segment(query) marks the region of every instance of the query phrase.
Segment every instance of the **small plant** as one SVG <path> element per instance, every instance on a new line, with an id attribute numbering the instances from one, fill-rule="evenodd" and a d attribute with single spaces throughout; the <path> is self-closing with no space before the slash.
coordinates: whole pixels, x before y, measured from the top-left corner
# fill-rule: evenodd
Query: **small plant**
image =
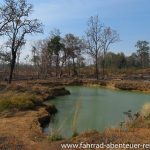
<path id="1" fill-rule="evenodd" d="M 120 129 L 123 129 L 125 122 L 126 121 L 121 121 L 120 124 Z"/>
<path id="2" fill-rule="evenodd" d="M 72 137 L 75 137 L 79 135 L 77 131 L 76 133 L 74 130 Z"/>
<path id="3" fill-rule="evenodd" d="M 48 137 L 49 140 L 52 141 L 58 141 L 63 140 L 63 137 L 60 133 L 59 129 L 52 129 L 49 136 Z"/>
<path id="4" fill-rule="evenodd" d="M 130 119 L 128 120 L 133 120 L 133 118 L 132 111 L 130 110 L 126 111 L 128 112 L 124 112 L 124 116 L 125 115 Z"/>

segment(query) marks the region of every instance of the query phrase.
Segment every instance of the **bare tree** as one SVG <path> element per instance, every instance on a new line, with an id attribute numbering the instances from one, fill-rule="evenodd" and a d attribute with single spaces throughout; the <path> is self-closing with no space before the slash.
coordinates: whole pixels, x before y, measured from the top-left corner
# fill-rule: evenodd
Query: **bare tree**
<path id="1" fill-rule="evenodd" d="M 103 28 L 103 25 L 101 24 L 98 16 L 94 16 L 90 17 L 90 18 L 88 22 L 88 28 L 86 32 L 86 37 L 87 49 L 87 53 L 94 59 L 95 67 L 95 73 L 97 80 L 99 77 L 98 61 L 98 57 L 101 51 L 101 36 Z"/>
<path id="2" fill-rule="evenodd" d="M 107 52 L 109 49 L 110 45 L 118 41 L 119 41 L 119 34 L 114 30 L 109 27 L 105 27 L 102 33 L 101 38 L 101 48 L 103 52 L 103 56 L 102 65 L 103 72 L 102 76 L 104 79 L 105 73 L 105 57 L 107 53 Z"/>
<path id="3" fill-rule="evenodd" d="M 51 66 L 51 53 L 49 51 L 48 46 L 48 42 L 50 42 L 46 39 L 44 40 L 40 40 L 36 42 L 32 48 L 32 57 L 31 61 L 33 62 L 35 70 L 35 73 L 36 71 L 39 79 L 40 75 L 42 76 L 40 77 L 46 78 L 49 70 Z"/>
<path id="4" fill-rule="evenodd" d="M 6 5 L 5 6 L 6 7 L 1 6 L 3 7 L 0 7 L 0 34 L 1 36 L 4 35 L 7 28 L 7 24 L 11 22 L 13 19 L 13 14 L 14 16 L 13 11 L 13 7 L 11 7 L 13 4 L 14 3 L 10 1 L 12 0 L 5 0 Z M 10 5 L 8 5 L 6 4 L 10 3 Z M 13 13 L 8 13 L 8 12 L 12 12 Z"/>
<path id="5" fill-rule="evenodd" d="M 42 28 L 42 24 L 36 19 L 29 19 L 29 17 L 32 11 L 32 5 L 27 3 L 26 0 L 4 0 L 5 4 L 4 5 L 0 7 L 1 13 L 2 14 L 8 14 L 6 15 L 2 15 L 2 20 L 4 20 L 8 23 L 5 26 L 4 35 L 8 38 L 8 42 L 7 43 L 9 47 L 11 50 L 11 62 L 9 79 L 9 83 L 11 83 L 12 79 L 12 77 L 16 61 L 16 55 L 18 50 L 24 45 L 26 41 L 25 39 L 26 35 L 34 33 L 41 33 L 43 32 Z M 5 13 L 3 12 L 4 10 L 5 12 Z"/>
<path id="6" fill-rule="evenodd" d="M 0 52 L 0 65 L 2 62 L 3 68 L 4 73 L 5 72 L 7 67 L 5 67 L 9 64 L 11 57 L 10 53 L 5 50 L 1 47 L 2 49 Z"/>
<path id="7" fill-rule="evenodd" d="M 47 77 L 49 69 L 51 68 L 51 54 L 48 48 L 48 41 L 47 40 L 43 40 L 42 42 L 41 49 L 41 67 L 42 77 L 45 78 Z"/>
<path id="8" fill-rule="evenodd" d="M 32 46 L 32 54 L 31 63 L 32 61 L 34 65 L 34 69 L 36 73 L 38 78 L 39 78 L 40 71 L 40 67 L 41 59 L 40 60 L 41 56 L 39 55 L 41 55 L 39 51 L 38 45 L 39 47 L 39 41 L 38 43 L 37 41 L 35 46 Z"/>

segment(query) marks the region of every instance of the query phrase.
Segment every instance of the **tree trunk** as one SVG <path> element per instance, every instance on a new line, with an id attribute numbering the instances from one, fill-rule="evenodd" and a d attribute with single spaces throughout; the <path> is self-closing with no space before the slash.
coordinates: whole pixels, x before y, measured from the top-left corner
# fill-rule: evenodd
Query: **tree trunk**
<path id="1" fill-rule="evenodd" d="M 106 78 L 105 77 L 105 62 L 106 50 L 104 50 L 103 60 L 102 65 L 103 72 L 102 70 L 103 73 L 102 74 L 102 79 Z"/>
<path id="2" fill-rule="evenodd" d="M 52 69 L 52 58 L 50 56 L 49 67 L 51 71 Z M 52 76 L 52 72 L 49 72 L 49 75 Z"/>
<path id="3" fill-rule="evenodd" d="M 96 56 L 95 65 L 95 74 L 97 81 L 99 79 L 99 75 L 98 66 L 98 60 Z"/>
<path id="4" fill-rule="evenodd" d="M 16 58 L 16 54 L 13 54 L 12 57 L 10 68 L 9 80 L 8 83 L 11 84 L 13 75 L 14 67 L 15 69 Z"/>
<path id="5" fill-rule="evenodd" d="M 56 58 L 56 77 L 58 77 L 58 73 L 59 65 L 59 55 L 57 55 Z"/>
<path id="6" fill-rule="evenodd" d="M 75 63 L 74 58 L 73 56 L 73 75 L 76 76 L 77 74 Z"/>
<path id="7" fill-rule="evenodd" d="M 70 78 L 70 73 L 71 75 L 70 70 L 70 63 L 68 61 L 68 74 Z"/>
<path id="8" fill-rule="evenodd" d="M 102 79 L 104 79 L 105 75 L 105 58 L 103 58 L 102 65 Z"/>

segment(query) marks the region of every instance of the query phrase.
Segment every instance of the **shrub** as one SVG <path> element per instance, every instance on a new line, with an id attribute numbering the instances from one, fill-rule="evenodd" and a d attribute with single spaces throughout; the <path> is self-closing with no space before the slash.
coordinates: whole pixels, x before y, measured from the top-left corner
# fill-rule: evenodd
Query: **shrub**
<path id="1" fill-rule="evenodd" d="M 77 131 L 75 131 L 74 133 L 73 131 L 72 137 L 77 137 L 79 135 Z"/>
<path id="2" fill-rule="evenodd" d="M 7 109 L 11 109 L 12 107 L 12 103 L 10 101 L 6 100 L 0 100 L 0 111 L 6 110 Z"/>

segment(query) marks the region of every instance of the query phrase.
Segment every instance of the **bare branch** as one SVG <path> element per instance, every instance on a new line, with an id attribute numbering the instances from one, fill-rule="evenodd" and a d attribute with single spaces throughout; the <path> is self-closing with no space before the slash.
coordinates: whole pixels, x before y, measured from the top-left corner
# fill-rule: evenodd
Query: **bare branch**
<path id="1" fill-rule="evenodd" d="M 17 51 L 26 43 L 25 36 L 26 38 L 26 35 L 37 33 L 43 33 L 42 24 L 36 19 L 29 19 L 30 14 L 32 13 L 32 9 L 33 7 L 32 5 L 27 3 L 26 0 L 7 0 L 3 1 L 5 2 L 3 6 L 0 7 L 0 35 L 3 35 L 7 37 L 8 38 L 8 42 L 10 46 L 7 46 L 11 48 L 12 59 L 11 62 L 11 68 L 10 79 L 9 81 L 11 82 L 12 75 L 15 64 Z"/>

